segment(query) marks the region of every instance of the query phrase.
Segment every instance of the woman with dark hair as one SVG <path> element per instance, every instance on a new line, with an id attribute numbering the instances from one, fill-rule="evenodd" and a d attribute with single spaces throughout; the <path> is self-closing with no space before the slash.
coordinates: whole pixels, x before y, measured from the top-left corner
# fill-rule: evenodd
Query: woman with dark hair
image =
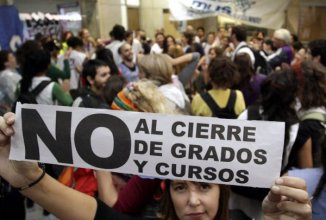
<path id="1" fill-rule="evenodd" d="M 166 180 L 165 185 L 166 187 L 162 197 L 162 209 L 163 219 L 167 220 L 178 219 L 185 219 L 193 217 L 199 219 L 204 219 L 204 217 L 208 217 L 209 219 L 224 220 L 228 220 L 228 203 L 230 191 L 228 186 L 224 185 L 212 184 L 196 182 L 173 180 Z M 201 208 L 206 208 L 206 210 L 193 208 L 199 205 L 198 201 L 201 197 Z M 191 199 L 189 194 L 195 194 L 196 197 Z M 211 194 L 211 196 L 207 196 L 207 194 Z"/>
<path id="2" fill-rule="evenodd" d="M 163 52 L 161 53 L 166 53 L 164 54 L 168 53 L 170 47 L 172 46 L 176 46 L 176 42 L 175 38 L 171 35 L 167 35 L 164 37 L 163 46 Z"/>
<path id="3" fill-rule="evenodd" d="M 303 78 L 303 83 L 301 88 L 300 86 L 298 94 L 301 106 L 298 112 L 298 116 L 301 122 L 300 130 L 302 134 L 300 138 L 304 140 L 311 138 L 312 145 L 312 149 L 307 149 L 307 153 L 312 159 L 312 167 L 319 167 L 320 163 L 319 159 L 320 149 L 318 145 L 319 140 L 323 133 L 325 133 L 326 113 L 326 68 L 322 65 L 318 63 L 311 61 L 306 61 L 301 64 L 301 70 Z"/>
<path id="4" fill-rule="evenodd" d="M 237 66 L 240 73 L 240 78 L 239 83 L 234 86 L 233 88 L 235 89 L 239 89 L 243 93 L 246 105 L 247 106 L 254 104 L 260 95 L 260 87 L 262 83 L 266 78 L 266 76 L 262 74 L 258 73 L 256 73 L 252 65 L 251 60 L 248 54 L 244 53 L 240 53 L 235 56 L 234 62 Z"/>
<path id="5" fill-rule="evenodd" d="M 183 49 L 185 53 L 197 52 L 201 55 L 199 56 L 203 56 L 205 55 L 204 50 L 200 43 L 195 42 L 194 39 L 195 35 L 191 32 L 185 32 L 182 34 L 181 41 L 183 45 Z"/>
<path id="6" fill-rule="evenodd" d="M 120 72 L 114 61 L 113 56 L 113 54 L 110 49 L 105 48 L 101 48 L 96 51 L 96 59 L 102 60 L 104 62 L 108 65 L 111 71 L 111 76 L 116 75 L 120 75 Z"/>
<path id="7" fill-rule="evenodd" d="M 224 118 L 236 118 L 241 112 L 245 110 L 245 104 L 242 92 L 238 90 L 233 90 L 231 89 L 236 82 L 238 82 L 240 75 L 236 66 L 228 57 L 217 57 L 210 62 L 208 69 L 209 77 L 212 84 L 212 89 L 205 93 L 197 94 L 194 97 L 191 104 L 191 109 L 193 115 Z"/>
<path id="8" fill-rule="evenodd" d="M 305 154 L 306 150 L 312 147 L 310 139 L 301 139 L 302 134 L 299 129 L 301 125 L 298 120 L 294 106 L 297 92 L 297 83 L 295 75 L 289 70 L 281 70 L 271 73 L 261 85 L 261 98 L 259 102 L 251 106 L 237 118 L 241 120 L 257 120 L 272 121 L 285 122 L 285 132 L 283 152 L 281 171 L 281 174 L 285 173 L 290 167 L 295 166 L 302 168 L 311 167 L 311 158 Z M 260 189 L 248 187 L 232 187 L 232 193 L 230 205 L 232 210 L 236 210 L 234 214 L 239 210 L 251 218 L 261 219 L 262 215 L 261 202 L 268 192 L 268 189 Z"/>
<path id="9" fill-rule="evenodd" d="M 22 70 L 22 78 L 20 86 L 20 94 L 28 93 L 35 89 L 38 85 L 44 81 L 52 81 L 46 74 L 50 64 L 50 56 L 49 52 L 41 49 L 36 49 L 29 52 L 31 53 L 24 55 L 24 61 L 21 66 Z M 57 103 L 61 105 L 65 105 L 67 106 L 71 105 L 73 100 L 69 94 L 64 92 L 62 88 L 59 84 L 55 82 L 51 82 L 37 95 L 36 100 L 38 104 L 44 104 L 53 105 Z"/>

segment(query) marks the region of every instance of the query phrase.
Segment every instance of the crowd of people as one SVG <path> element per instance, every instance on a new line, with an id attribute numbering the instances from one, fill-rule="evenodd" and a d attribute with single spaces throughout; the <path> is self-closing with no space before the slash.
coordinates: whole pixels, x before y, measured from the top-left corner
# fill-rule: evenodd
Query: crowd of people
<path id="1" fill-rule="evenodd" d="M 326 136 L 325 132 L 326 110 L 326 39 L 317 39 L 307 43 L 301 43 L 296 36 L 284 28 L 275 30 L 271 37 L 260 31 L 255 32 L 253 36 L 248 36 L 245 26 L 234 25 L 229 31 L 219 28 L 217 32 L 206 33 L 203 27 L 193 28 L 189 24 L 179 39 L 158 29 L 153 40 L 148 39 L 144 30 L 129 31 L 120 25 L 115 25 L 110 32 L 109 40 L 95 40 L 85 27 L 79 33 L 65 32 L 60 41 L 49 36 L 38 35 L 37 39 L 24 42 L 16 52 L 0 50 L 0 137 L 0 219 L 25 219 L 25 196 L 44 207 L 44 215 L 51 213 L 60 219 L 222 219 L 305 219 L 322 219 L 326 212 Z M 15 104 L 24 94 L 34 94 L 37 104 L 55 105 L 183 115 L 203 116 L 239 120 L 256 120 L 285 122 L 285 134 L 280 177 L 271 188 L 258 188 L 175 180 L 165 180 L 72 167 L 61 167 L 48 164 L 42 170 L 37 163 L 16 161 L 9 161 L 8 156 L 15 117 L 13 113 Z"/>

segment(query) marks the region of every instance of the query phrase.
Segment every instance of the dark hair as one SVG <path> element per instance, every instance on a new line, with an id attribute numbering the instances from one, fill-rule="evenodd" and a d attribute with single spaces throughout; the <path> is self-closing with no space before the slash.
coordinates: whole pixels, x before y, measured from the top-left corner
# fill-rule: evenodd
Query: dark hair
<path id="1" fill-rule="evenodd" d="M 171 198 L 170 191 L 171 180 L 165 180 L 165 189 L 163 193 L 161 204 L 161 214 L 163 215 L 163 219 L 166 220 L 178 220 L 173 203 Z M 228 211 L 229 213 L 228 206 L 230 193 L 230 189 L 229 186 L 225 185 L 219 185 L 220 189 L 219 203 L 218 211 L 214 219 L 215 220 L 228 220 Z M 204 183 L 198 182 L 192 182 L 195 184 L 202 184 Z"/>
<path id="2" fill-rule="evenodd" d="M 165 37 L 164 33 L 160 32 L 157 32 L 155 35 L 155 37 L 156 39 L 158 35 L 163 35 L 161 36 Z"/>
<path id="3" fill-rule="evenodd" d="M 314 197 L 318 198 L 323 190 L 324 187 L 326 183 L 326 136 L 325 132 L 324 132 L 321 137 L 319 141 L 320 146 L 321 150 L 321 162 L 323 170 L 323 173 L 320 179 L 315 191 L 313 195 Z"/>
<path id="4" fill-rule="evenodd" d="M 70 34 L 72 38 L 72 36 L 74 36 L 73 32 L 69 31 L 65 31 L 65 33 L 64 31 L 61 37 L 61 41 L 66 41 L 69 39 L 66 39 Z"/>
<path id="5" fill-rule="evenodd" d="M 125 35 L 126 31 L 124 27 L 122 25 L 116 24 L 116 26 L 115 24 L 109 34 L 112 37 L 116 40 L 123 41 L 125 39 Z"/>
<path id="6" fill-rule="evenodd" d="M 231 35 L 233 35 L 234 34 L 237 40 L 237 41 L 242 42 L 242 41 L 246 41 L 247 35 L 246 30 L 247 29 L 243 26 L 236 25 L 238 26 L 233 26 L 232 28 Z"/>
<path id="7" fill-rule="evenodd" d="M 301 88 L 300 97 L 301 105 L 302 109 L 306 110 L 313 107 L 319 107 L 326 106 L 326 67 L 325 67 L 318 63 L 311 61 L 306 61 L 301 64 L 301 70 L 304 77 L 304 79 L 303 88 Z"/>
<path id="8" fill-rule="evenodd" d="M 25 57 L 33 51 L 40 49 L 41 49 L 40 44 L 37 42 L 33 40 L 29 40 L 24 43 L 17 49 L 16 54 L 17 61 L 20 66 L 23 66 L 25 61 Z"/>
<path id="9" fill-rule="evenodd" d="M 293 47 L 295 51 L 299 51 L 300 49 L 304 48 L 303 44 L 299 41 L 295 41 L 294 43 L 293 41 L 292 47 Z"/>
<path id="10" fill-rule="evenodd" d="M 283 69 L 278 71 L 272 72 L 263 82 L 261 86 L 261 97 L 260 104 L 263 110 L 262 114 L 263 120 L 285 122 L 285 142 L 284 147 L 286 147 L 289 141 L 290 133 L 290 126 L 294 124 L 298 121 L 295 110 L 293 105 L 295 101 L 297 90 L 297 82 L 295 76 L 290 69 Z"/>
<path id="11" fill-rule="evenodd" d="M 48 41 L 43 44 L 43 48 L 48 51 L 51 52 L 55 51 L 56 50 L 60 50 L 60 46 L 55 40 L 51 40 L 49 41 Z"/>
<path id="12" fill-rule="evenodd" d="M 22 69 L 22 74 L 21 87 L 20 89 L 21 93 L 26 93 L 28 92 L 31 85 L 32 79 L 35 76 L 41 73 L 45 73 L 48 69 L 49 66 L 51 62 L 50 54 L 48 51 L 41 49 L 36 49 L 31 51 L 24 57 L 24 61 L 21 67 Z"/>
<path id="13" fill-rule="evenodd" d="M 194 33 L 190 32 L 184 32 L 183 34 L 186 39 L 188 45 L 192 45 L 192 44 L 194 40 L 194 35 L 195 37 Z"/>
<path id="14" fill-rule="evenodd" d="M 117 75 L 119 74 L 119 70 L 114 61 L 113 55 L 110 49 L 105 48 L 101 48 L 97 50 L 96 51 L 96 59 L 100 60 L 106 63 L 107 66 L 109 66 L 111 72 L 111 76 L 113 75 Z"/>
<path id="15" fill-rule="evenodd" d="M 125 32 L 125 39 L 126 39 L 132 35 L 133 35 L 133 31 L 131 30 L 129 30 Z"/>
<path id="16" fill-rule="evenodd" d="M 105 87 L 104 86 L 103 94 L 105 99 L 109 106 L 111 106 L 113 101 L 116 96 L 124 87 L 126 83 L 126 81 L 124 77 L 117 75 L 115 75 L 110 77 Z"/>
<path id="17" fill-rule="evenodd" d="M 95 78 L 97 71 L 98 68 L 103 66 L 107 66 L 108 65 L 104 62 L 100 60 L 96 59 L 92 60 L 88 60 L 88 61 L 84 63 L 82 72 L 82 76 L 86 81 L 89 86 L 89 83 L 87 79 L 88 76 L 92 78 L 93 79 Z"/>
<path id="18" fill-rule="evenodd" d="M 2 71 L 6 69 L 5 63 L 8 62 L 8 59 L 10 52 L 5 50 L 1 50 L 0 53 L 0 71 Z"/>
<path id="19" fill-rule="evenodd" d="M 298 36 L 296 34 L 292 33 L 291 34 L 293 41 L 294 42 L 298 42 L 299 40 Z"/>
<path id="20" fill-rule="evenodd" d="M 235 84 L 237 83 L 240 77 L 240 75 L 236 66 L 231 60 L 230 58 L 223 56 L 219 57 L 217 57 L 212 60 L 209 65 L 208 70 L 209 75 L 211 80 L 212 80 L 212 83 L 221 88 L 230 88 Z"/>
<path id="21" fill-rule="evenodd" d="M 163 46 L 163 53 L 168 53 L 168 48 L 169 50 L 167 42 L 168 38 L 172 38 L 172 39 L 175 45 L 176 43 L 176 42 L 175 38 L 171 35 L 167 35 L 164 37 Z"/>
<path id="22" fill-rule="evenodd" d="M 247 53 L 240 53 L 235 56 L 234 62 L 237 66 L 238 67 L 238 71 L 241 73 L 239 82 L 236 86 L 236 89 L 240 89 L 241 90 L 245 88 L 247 88 L 250 90 L 252 90 L 250 83 L 251 78 L 255 75 L 255 73 L 250 57 Z"/>
<path id="23" fill-rule="evenodd" d="M 201 26 L 199 28 L 198 26 L 196 30 L 198 31 L 199 30 L 203 30 L 201 31 L 205 32 L 205 28 Z"/>
<path id="24" fill-rule="evenodd" d="M 308 46 L 311 52 L 312 57 L 320 56 L 320 61 L 322 65 L 326 66 L 326 40 L 320 39 L 321 40 L 317 40 L 311 41 L 308 45 Z"/>
<path id="25" fill-rule="evenodd" d="M 216 57 L 223 56 L 224 51 L 223 50 L 222 48 L 218 47 L 211 47 L 208 52 L 212 51 L 213 49 L 216 55 Z"/>
<path id="26" fill-rule="evenodd" d="M 83 47 L 84 45 L 82 40 L 78 37 L 71 36 L 73 37 L 70 37 L 67 41 L 68 46 L 74 48 L 72 49 L 76 49 L 78 47 Z"/>

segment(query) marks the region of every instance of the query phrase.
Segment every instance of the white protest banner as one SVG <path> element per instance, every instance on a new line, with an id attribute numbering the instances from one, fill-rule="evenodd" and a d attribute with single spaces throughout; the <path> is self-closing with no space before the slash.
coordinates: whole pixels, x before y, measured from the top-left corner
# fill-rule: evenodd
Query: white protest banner
<path id="1" fill-rule="evenodd" d="M 18 104 L 16 110 L 15 135 L 12 137 L 10 159 L 17 160 L 32 160 L 49 163 L 96 169 L 107 169 L 117 172 L 150 176 L 155 177 L 210 182 L 257 187 L 270 187 L 280 173 L 284 135 L 284 124 L 279 122 L 247 121 L 176 115 L 172 115 L 80 108 L 44 105 Z"/>
<path id="2" fill-rule="evenodd" d="M 266 0 L 169 0 L 169 7 L 171 14 L 171 20 L 180 21 L 198 19 L 206 17 L 218 16 L 219 15 L 238 20 L 246 24 L 254 26 L 275 29 L 281 28 L 285 20 L 285 10 L 289 4 L 289 0 L 272 0 L 274 1 Z"/>

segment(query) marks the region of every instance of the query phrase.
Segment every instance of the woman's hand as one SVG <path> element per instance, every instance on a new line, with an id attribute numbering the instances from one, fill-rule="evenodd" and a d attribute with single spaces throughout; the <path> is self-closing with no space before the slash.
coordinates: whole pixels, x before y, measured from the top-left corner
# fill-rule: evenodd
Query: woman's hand
<path id="1" fill-rule="evenodd" d="M 291 219 L 310 220 L 312 215 L 312 210 L 310 200 L 307 193 L 306 189 L 306 185 L 303 179 L 293 177 L 285 176 L 276 180 L 276 183 L 272 187 L 269 193 L 265 198 L 263 202 L 264 219 L 267 220 Z"/>
<path id="2" fill-rule="evenodd" d="M 14 135 L 14 131 L 13 127 L 12 127 L 15 121 L 15 113 L 7 113 L 2 117 L 0 117 L 0 175 L 5 179 L 12 185 L 15 187 L 22 187 L 27 185 L 34 181 L 41 175 L 42 171 L 38 166 L 37 163 L 32 162 L 14 161 L 9 161 L 10 143 L 10 137 Z"/>

